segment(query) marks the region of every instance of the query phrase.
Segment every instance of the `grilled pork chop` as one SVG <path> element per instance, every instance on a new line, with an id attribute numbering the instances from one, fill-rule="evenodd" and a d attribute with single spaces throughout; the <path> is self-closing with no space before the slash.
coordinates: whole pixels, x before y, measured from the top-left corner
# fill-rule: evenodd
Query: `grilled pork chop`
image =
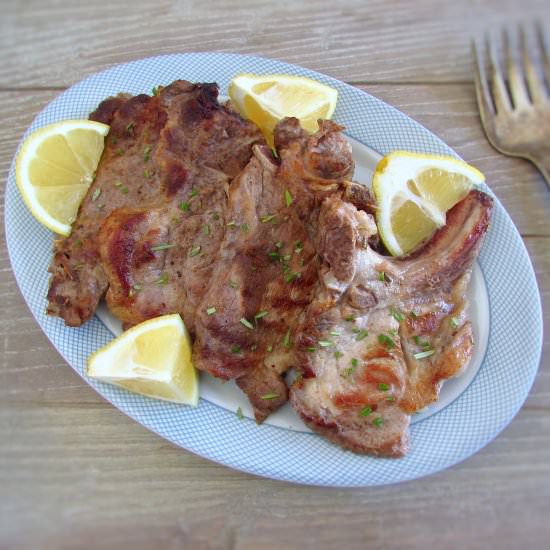
<path id="1" fill-rule="evenodd" d="M 447 222 L 422 249 L 407 258 L 397 259 L 382 256 L 371 249 L 367 240 L 377 231 L 373 218 L 346 202 L 336 199 L 326 200 L 321 208 L 317 245 L 322 261 L 316 294 L 309 307 L 297 339 L 299 364 L 302 375 L 291 387 L 291 403 L 307 425 L 330 440 L 356 452 L 391 457 L 403 456 L 408 449 L 408 428 L 411 414 L 437 399 L 441 382 L 461 371 L 470 359 L 472 347 L 471 327 L 464 314 L 465 291 L 473 261 L 477 255 L 489 223 L 493 199 L 478 191 L 472 191 L 447 214 Z"/>
<path id="2" fill-rule="evenodd" d="M 194 305 L 199 300 L 206 283 L 223 231 L 227 184 L 244 168 L 250 158 L 253 143 L 263 143 L 260 131 L 233 111 L 217 102 L 218 90 L 216 84 L 194 84 L 184 81 L 176 81 L 155 96 L 140 95 L 135 97 L 121 96 L 104 100 L 90 118 L 112 126 L 95 179 L 82 204 L 70 236 L 56 242 L 52 261 L 48 313 L 62 317 L 69 326 L 78 326 L 90 318 L 108 287 L 107 300 L 109 307 L 128 326 L 163 313 L 182 312 L 188 326 L 192 329 Z M 185 274 L 185 285 L 180 284 Z"/>
<path id="3" fill-rule="evenodd" d="M 301 317 L 312 299 L 318 278 L 318 260 L 315 244 L 320 206 L 326 197 L 350 196 L 358 203 L 369 204 L 368 193 L 345 181 L 354 172 L 350 146 L 341 133 L 341 127 L 330 121 L 321 121 L 319 131 L 311 137 L 301 129 L 297 119 L 288 118 L 279 123 L 275 132 L 275 141 L 280 159 L 279 164 L 267 147 L 255 147 L 253 157 L 243 172 L 230 186 L 227 216 L 228 226 L 210 282 L 209 288 L 196 312 L 196 338 L 193 351 L 195 366 L 223 379 L 237 379 L 237 383 L 250 399 L 259 422 L 287 400 L 287 387 L 281 375 L 296 364 L 294 340 Z"/>

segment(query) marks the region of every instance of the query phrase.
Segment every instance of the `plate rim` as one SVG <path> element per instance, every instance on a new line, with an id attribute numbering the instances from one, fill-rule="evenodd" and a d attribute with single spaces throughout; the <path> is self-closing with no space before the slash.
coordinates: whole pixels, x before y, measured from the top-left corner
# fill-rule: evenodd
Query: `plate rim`
<path id="1" fill-rule="evenodd" d="M 458 158 L 457 154 L 432 132 L 397 109 L 362 90 L 328 76 L 297 65 L 292 65 L 274 59 L 223 52 L 194 52 L 188 53 L 162 55 L 139 59 L 115 65 L 93 74 L 75 84 L 56 97 L 37 114 L 32 123 L 26 130 L 18 146 L 11 165 L 6 188 L 5 209 L 5 228 L 8 253 L 17 284 L 33 316 L 54 347 L 77 373 L 103 397 L 119 410 L 151 431 L 180 447 L 213 461 L 247 473 L 273 479 L 310 485 L 345 487 L 359 487 L 397 483 L 425 476 L 447 468 L 464 460 L 478 451 L 495 438 L 513 419 L 523 404 L 531 388 L 538 370 L 542 350 L 543 328 L 541 298 L 532 264 L 524 243 L 516 227 L 504 208 L 488 187 L 483 188 L 496 199 L 495 210 L 499 209 L 507 229 L 512 231 L 515 247 L 526 262 L 537 300 L 532 304 L 535 310 L 537 331 L 532 337 L 538 344 L 538 352 L 533 356 L 529 379 L 523 383 L 520 399 L 516 398 L 516 406 L 508 411 L 506 420 L 500 423 L 489 438 L 485 438 L 481 444 L 473 447 L 464 455 L 417 475 L 403 475 L 377 483 L 327 481 L 308 476 L 291 477 L 261 468 L 255 469 L 232 460 L 222 459 L 199 449 L 189 448 L 167 433 L 145 422 L 131 409 L 110 398 L 110 394 L 92 384 L 74 364 L 68 350 L 60 348 L 59 342 L 55 340 L 48 329 L 44 314 L 34 308 L 24 289 L 22 276 L 14 266 L 14 229 L 9 222 L 12 218 L 7 206 L 13 203 L 13 181 L 16 155 L 25 137 L 51 107 L 70 99 L 76 88 L 83 88 L 96 79 L 106 78 L 120 71 L 136 67 L 142 64 L 170 63 L 176 59 L 199 59 L 204 58 L 236 61 L 246 64 L 262 63 L 279 67 L 281 72 L 289 68 L 297 74 L 316 77 L 328 83 L 337 83 L 339 88 L 346 89 L 353 95 L 359 94 L 378 105 L 388 115 L 389 121 L 396 117 L 399 121 L 408 120 L 413 130 L 422 133 L 427 133 L 434 143 L 438 142 L 442 149 Z M 490 325 L 487 346 L 488 351 L 494 337 L 490 303 Z M 351 134 L 353 138 L 376 150 L 380 150 L 356 135 Z M 288 431 L 283 428 L 270 425 L 270 429 Z M 302 437 L 318 437 L 317 435 L 301 433 Z M 491 290 L 487 285 L 489 303 L 492 299 Z M 482 364 L 475 378 L 485 366 Z M 434 415 L 443 414 L 444 409 Z M 225 414 L 232 414 L 222 408 Z M 431 421 L 429 417 L 422 424 Z M 254 422 L 246 418 L 245 422 Z M 485 277 L 485 271 L 480 264 Z M 446 408 L 452 407 L 452 402 Z"/>

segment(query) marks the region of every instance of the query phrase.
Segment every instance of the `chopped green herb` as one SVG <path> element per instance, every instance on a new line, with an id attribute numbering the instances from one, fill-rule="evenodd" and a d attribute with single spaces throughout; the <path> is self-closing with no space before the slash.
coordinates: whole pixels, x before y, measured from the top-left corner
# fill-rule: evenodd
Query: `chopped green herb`
<path id="1" fill-rule="evenodd" d="M 271 353 L 273 351 L 273 347 L 274 346 L 270 345 L 268 347 L 267 345 L 267 349 L 266 347 L 268 353 Z"/>
<path id="2" fill-rule="evenodd" d="M 401 321 L 405 320 L 405 315 L 400 311 L 396 308 L 392 306 L 389 311 L 390 311 L 390 315 L 392 315 L 396 321 L 401 322 Z"/>
<path id="3" fill-rule="evenodd" d="M 220 218 L 220 216 L 218 212 L 212 212 L 213 219 L 215 220 L 219 220 Z"/>
<path id="4" fill-rule="evenodd" d="M 384 345 L 389 349 L 391 349 L 395 347 L 395 343 L 391 337 L 387 335 L 383 334 L 379 334 L 378 336 L 378 340 L 380 344 Z"/>
<path id="5" fill-rule="evenodd" d="M 278 252 L 272 251 L 270 252 L 268 252 L 268 256 L 274 259 L 280 260 L 281 258 L 280 254 Z"/>
<path id="6" fill-rule="evenodd" d="M 286 214 L 283 218 L 283 222 L 287 222 L 289 220 L 289 216 L 287 215 Z"/>
<path id="7" fill-rule="evenodd" d="M 263 400 L 271 400 L 275 399 L 279 397 L 279 394 L 278 394 L 274 392 L 269 392 L 269 393 L 262 395 L 261 398 Z"/>
<path id="8" fill-rule="evenodd" d="M 279 241 L 280 242 L 275 243 L 275 247 L 278 249 L 281 249 L 283 247 L 283 243 Z"/>
<path id="9" fill-rule="evenodd" d="M 263 311 L 258 312 L 253 318 L 257 320 L 260 319 L 268 315 L 268 311 L 263 310 Z"/>
<path id="10" fill-rule="evenodd" d="M 413 355 L 415 359 L 419 360 L 422 359 L 429 357 L 435 353 L 435 350 L 431 349 L 433 350 L 429 350 L 417 353 Z"/>
<path id="11" fill-rule="evenodd" d="M 251 269 L 252 272 L 256 272 L 257 271 L 257 267 L 256 266 L 252 266 Z"/>
<path id="12" fill-rule="evenodd" d="M 321 340 L 320 342 L 319 340 L 319 345 L 324 348 L 333 346 L 334 344 L 334 342 L 325 340 Z"/>
<path id="13" fill-rule="evenodd" d="M 198 190 L 197 190 L 193 188 L 189 196 L 190 199 L 195 197 L 198 196 L 199 193 Z"/>
<path id="14" fill-rule="evenodd" d="M 212 316 L 210 315 L 214 315 L 217 311 L 215 307 L 208 307 L 206 311 L 207 315 Z"/>
<path id="15" fill-rule="evenodd" d="M 367 337 L 369 333 L 368 332 L 367 330 L 360 330 L 357 332 L 356 341 L 360 341 Z"/>
<path id="16" fill-rule="evenodd" d="M 231 221 L 226 224 L 227 226 L 232 228 L 236 226 L 236 222 L 235 221 Z"/>
<path id="17" fill-rule="evenodd" d="M 116 152 L 116 155 L 119 156 L 123 156 L 124 154 L 124 150 L 122 148 L 118 148 Z"/>
<path id="18" fill-rule="evenodd" d="M 152 88 L 152 95 L 155 96 L 159 95 L 160 92 L 162 88 L 163 87 L 159 85 Z"/>
<path id="19" fill-rule="evenodd" d="M 152 177 L 154 173 L 153 170 L 151 170 L 145 169 L 143 173 L 143 174 L 145 178 L 150 178 Z"/>
<path id="20" fill-rule="evenodd" d="M 158 280 L 155 282 L 158 284 L 166 284 L 168 281 L 169 277 L 167 273 L 162 273 Z"/>
<path id="21" fill-rule="evenodd" d="M 132 286 L 133 290 L 138 291 L 142 290 L 143 286 L 141 284 L 137 284 L 137 283 Z"/>
<path id="22" fill-rule="evenodd" d="M 258 346 L 256 345 L 258 344 L 253 344 L 252 346 L 251 344 L 250 350 L 252 351 L 256 351 Z"/>
<path id="23" fill-rule="evenodd" d="M 357 367 L 359 363 L 358 359 L 354 358 L 352 358 L 351 361 L 351 363 L 353 367 Z"/>
<path id="24" fill-rule="evenodd" d="M 97 204 L 97 209 L 102 210 L 104 209 L 105 205 L 106 204 Z"/>
<path id="25" fill-rule="evenodd" d="M 239 420 L 242 420 L 244 417 L 241 407 L 239 406 L 236 411 L 236 414 Z"/>
<path id="26" fill-rule="evenodd" d="M 293 198 L 291 194 L 288 190 L 285 190 L 284 193 L 285 202 L 287 207 L 290 207 L 293 201 Z"/>
<path id="27" fill-rule="evenodd" d="M 317 351 L 317 348 L 313 347 L 309 347 L 305 349 L 309 352 L 312 353 Z"/>
<path id="28" fill-rule="evenodd" d="M 372 413 L 372 409 L 370 406 L 366 406 L 360 411 L 359 415 L 363 417 L 367 417 L 368 416 Z"/>
<path id="29" fill-rule="evenodd" d="M 265 215 L 260 217 L 260 221 L 263 223 L 267 223 L 275 219 L 276 215 L 272 214 L 268 214 L 270 215 Z"/>
<path id="30" fill-rule="evenodd" d="M 78 238 L 75 242 L 75 246 L 80 247 L 78 248 L 82 247 L 82 241 L 79 239 Z"/>
<path id="31" fill-rule="evenodd" d="M 385 282 L 385 272 L 383 271 L 381 271 L 378 276 L 379 281 L 384 282 Z"/>
<path id="32" fill-rule="evenodd" d="M 210 233 L 210 226 L 207 224 L 203 226 L 203 232 L 207 237 Z"/>
<path id="33" fill-rule="evenodd" d="M 283 261 L 287 262 L 290 261 L 291 257 L 290 255 L 285 255 L 282 257 Z"/>
<path id="34" fill-rule="evenodd" d="M 117 179 L 114 183 L 115 187 L 122 187 L 123 185 L 122 181 L 118 180 Z"/>
<path id="35" fill-rule="evenodd" d="M 234 281 L 229 281 L 228 285 L 232 288 L 235 289 L 239 288 L 238 287 L 237 283 L 233 282 Z"/>
<path id="36" fill-rule="evenodd" d="M 134 128 L 134 124 L 135 123 L 131 122 L 125 127 L 126 131 L 128 134 L 132 133 L 132 132 Z"/>
<path id="37" fill-rule="evenodd" d="M 91 198 L 92 202 L 94 202 L 98 199 L 102 192 L 101 188 L 96 188 L 93 193 Z"/>
<path id="38" fill-rule="evenodd" d="M 335 351 L 334 355 L 336 359 L 338 359 L 344 356 L 344 354 L 340 351 Z"/>
<path id="39" fill-rule="evenodd" d="M 249 225 L 247 223 L 243 223 L 241 226 L 241 230 L 244 232 L 248 232 L 249 230 Z"/>
<path id="40" fill-rule="evenodd" d="M 294 251 L 296 254 L 300 254 L 304 248 L 304 244 L 300 241 L 299 240 L 295 242 L 294 247 L 295 245 Z"/>
<path id="41" fill-rule="evenodd" d="M 189 211 L 191 206 L 189 202 L 185 202 L 185 201 L 180 203 L 179 208 L 185 212 L 187 212 Z"/>
<path id="42" fill-rule="evenodd" d="M 349 322 L 353 322 L 355 321 L 355 317 L 352 315 L 348 315 L 350 316 L 345 317 L 345 321 Z"/>
<path id="43" fill-rule="evenodd" d="M 232 353 L 237 354 L 241 352 L 241 347 L 237 345 L 235 345 L 230 348 Z"/>
<path id="44" fill-rule="evenodd" d="M 144 149 L 144 161 L 146 162 L 150 160 L 151 153 L 152 149 L 152 146 L 151 145 L 147 145 Z"/>
<path id="45" fill-rule="evenodd" d="M 125 186 L 121 188 L 120 189 L 123 194 L 128 194 L 129 192 L 129 188 Z"/>
<path id="46" fill-rule="evenodd" d="M 292 282 L 296 279 L 301 277 L 301 273 L 297 272 L 293 273 L 290 273 L 285 276 L 285 280 L 287 283 L 291 283 Z"/>
<path id="47" fill-rule="evenodd" d="M 253 324 L 249 322 L 246 318 L 244 318 L 244 317 L 240 319 L 240 323 L 247 328 L 251 330 L 254 330 L 254 328 Z"/>
<path id="48" fill-rule="evenodd" d="M 419 335 L 415 335 L 413 338 L 416 344 L 419 345 L 420 345 L 420 337 Z"/>
<path id="49" fill-rule="evenodd" d="M 382 391 L 388 391 L 389 389 L 389 385 L 385 383 L 379 383 L 378 385 L 378 389 Z"/>
<path id="50" fill-rule="evenodd" d="M 201 251 L 201 246 L 199 245 L 197 246 L 196 246 L 191 249 L 189 254 L 191 258 L 192 257 L 197 256 Z"/>
<path id="51" fill-rule="evenodd" d="M 290 334 L 290 328 L 286 333 L 283 339 L 283 344 L 286 348 L 290 348 L 292 344 L 291 345 Z"/>
<path id="52" fill-rule="evenodd" d="M 346 368 L 341 372 L 340 376 L 343 378 L 348 378 L 352 375 L 353 375 L 356 369 L 355 365 L 351 367 Z"/>
<path id="53" fill-rule="evenodd" d="M 151 247 L 151 251 L 159 251 L 169 249 L 174 247 L 177 245 L 173 244 L 164 243 L 162 244 L 161 244 Z"/>
<path id="54" fill-rule="evenodd" d="M 378 417 L 373 420 L 373 425 L 379 428 L 384 424 L 384 420 L 383 417 Z"/>
<path id="55" fill-rule="evenodd" d="M 453 328 L 457 328 L 460 324 L 460 322 L 458 318 L 456 317 L 452 317 L 450 320 L 450 324 Z"/>
<path id="56" fill-rule="evenodd" d="M 391 402 L 395 401 L 395 396 L 391 395 L 389 395 L 385 397 L 385 400 Z"/>
<path id="57" fill-rule="evenodd" d="M 415 320 L 419 317 L 418 316 L 414 311 L 414 310 L 410 312 L 410 317 Z"/>
<path id="58" fill-rule="evenodd" d="M 330 331 L 330 333 L 329 334 L 333 336 L 341 336 L 342 333 L 338 331 Z"/>

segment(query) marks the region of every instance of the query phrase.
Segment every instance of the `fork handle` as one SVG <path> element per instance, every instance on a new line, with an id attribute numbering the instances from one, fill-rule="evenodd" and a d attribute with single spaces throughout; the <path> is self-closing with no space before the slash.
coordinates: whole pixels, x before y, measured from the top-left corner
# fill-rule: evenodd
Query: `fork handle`
<path id="1" fill-rule="evenodd" d="M 548 151 L 543 151 L 539 154 L 532 156 L 532 160 L 541 173 L 545 179 L 550 188 L 550 150 Z"/>

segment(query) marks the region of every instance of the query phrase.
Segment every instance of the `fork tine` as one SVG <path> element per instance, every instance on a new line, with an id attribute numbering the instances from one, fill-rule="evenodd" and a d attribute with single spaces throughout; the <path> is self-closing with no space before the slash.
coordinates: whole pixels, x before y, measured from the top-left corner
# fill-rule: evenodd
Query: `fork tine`
<path id="1" fill-rule="evenodd" d="M 544 103 L 547 98 L 547 94 L 544 82 L 541 78 L 538 70 L 532 57 L 529 52 L 529 42 L 527 34 L 523 25 L 520 25 L 520 38 L 523 62 L 529 93 L 532 99 L 532 102 L 536 105 Z"/>
<path id="2" fill-rule="evenodd" d="M 494 44 L 489 34 L 486 38 L 486 45 L 489 55 L 489 65 L 491 77 L 491 87 L 497 115 L 502 112 L 511 110 L 511 104 L 498 61 Z"/>
<path id="3" fill-rule="evenodd" d="M 472 52 L 475 62 L 475 81 L 476 93 L 481 116 L 483 122 L 495 113 L 489 89 L 484 60 L 482 59 L 477 45 L 475 39 L 472 39 L 471 44 Z"/>
<path id="4" fill-rule="evenodd" d="M 546 80 L 546 84 L 549 90 L 550 88 L 550 57 L 546 48 L 544 38 L 542 24 L 538 21 L 535 25 L 538 45 L 542 60 L 543 70 Z"/>
<path id="5" fill-rule="evenodd" d="M 522 71 L 516 60 L 512 43 L 512 38 L 508 30 L 504 28 L 503 33 L 503 39 L 504 43 L 509 85 L 513 103 L 515 109 L 521 109 L 528 108 L 530 104 L 529 98 L 523 77 Z"/>

